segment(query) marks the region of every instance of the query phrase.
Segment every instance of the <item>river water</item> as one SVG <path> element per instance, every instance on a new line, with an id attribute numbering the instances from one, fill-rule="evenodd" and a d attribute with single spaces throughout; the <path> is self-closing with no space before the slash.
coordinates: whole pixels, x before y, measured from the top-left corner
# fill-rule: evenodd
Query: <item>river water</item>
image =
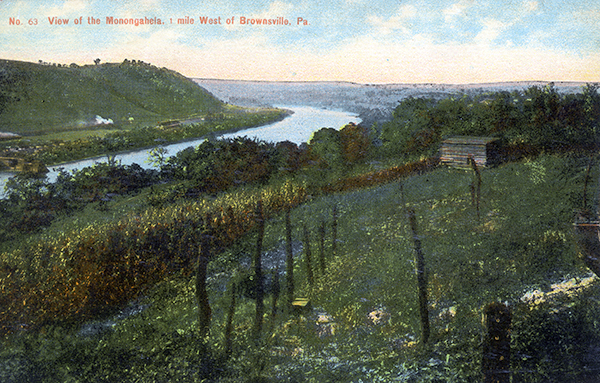
<path id="1" fill-rule="evenodd" d="M 272 124 L 240 131 L 220 136 L 226 138 L 241 137 L 245 136 L 275 143 L 287 140 L 299 144 L 309 141 L 314 132 L 324 127 L 339 129 L 350 122 L 358 123 L 361 121 L 356 114 L 344 111 L 323 109 L 305 106 L 277 106 L 295 112 L 283 120 L 276 122 Z M 124 165 L 138 164 L 144 168 L 153 168 L 148 162 L 149 154 L 149 149 L 140 150 L 119 154 L 114 158 Z M 59 167 L 68 171 L 91 166 L 96 163 L 108 161 L 106 157 L 95 158 L 57 165 L 48 167 L 49 171 L 47 175 L 52 182 L 56 179 Z M 164 146 L 170 156 L 174 155 L 185 148 L 198 145 L 203 142 L 204 138 Z M 4 194 L 4 187 L 7 181 L 14 173 L 0 172 L 0 199 Z"/>

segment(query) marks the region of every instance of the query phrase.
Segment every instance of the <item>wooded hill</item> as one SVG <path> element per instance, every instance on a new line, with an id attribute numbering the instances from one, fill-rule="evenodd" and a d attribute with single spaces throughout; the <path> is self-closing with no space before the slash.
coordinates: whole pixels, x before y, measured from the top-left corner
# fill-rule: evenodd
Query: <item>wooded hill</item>
<path id="1" fill-rule="evenodd" d="M 139 61 L 125 59 L 122 63 L 111 63 L 90 65 L 33 63 L 7 60 L 0 60 L 0 131 L 27 135 L 87 128 L 112 120 L 115 127 L 144 126 L 168 119 L 188 117 L 194 115 L 219 112 L 224 104 L 208 92 L 177 72 Z"/>

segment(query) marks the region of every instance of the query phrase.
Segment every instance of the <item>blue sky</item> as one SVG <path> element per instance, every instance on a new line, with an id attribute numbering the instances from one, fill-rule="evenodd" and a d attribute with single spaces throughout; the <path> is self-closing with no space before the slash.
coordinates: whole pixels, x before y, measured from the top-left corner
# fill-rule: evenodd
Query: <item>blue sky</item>
<path id="1" fill-rule="evenodd" d="M 141 1 L 113 0 L 0 0 L 0 58 L 33 61 L 87 64 L 98 58 L 105 62 L 119 62 L 126 58 L 140 60 L 174 69 L 189 77 L 233 79 L 302 81 L 337 80 L 365 83 L 466 83 L 539 80 L 552 81 L 600 81 L 600 0 L 512 0 L 494 1 L 472 0 L 383 0 L 224 1 L 145 0 Z M 107 16 L 122 18 L 161 18 L 166 25 L 106 25 Z M 240 18 L 286 18 L 292 25 L 240 25 Z M 222 25 L 199 25 L 199 16 L 221 17 Z M 50 25 L 47 17 L 69 18 L 67 26 Z M 177 19 L 186 16 L 194 18 L 195 24 L 177 25 Z M 88 25 L 87 16 L 99 17 L 101 25 Z M 22 25 L 10 25 L 11 18 L 19 20 Z M 81 26 L 73 23 L 82 16 Z M 233 24 L 225 23 L 234 16 Z M 308 22 L 298 24 L 298 18 Z"/>

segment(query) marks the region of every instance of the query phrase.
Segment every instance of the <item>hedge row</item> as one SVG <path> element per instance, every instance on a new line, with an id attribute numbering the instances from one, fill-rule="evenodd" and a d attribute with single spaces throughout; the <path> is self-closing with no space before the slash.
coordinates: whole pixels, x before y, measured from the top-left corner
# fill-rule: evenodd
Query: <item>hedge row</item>
<path id="1" fill-rule="evenodd" d="M 216 246 L 226 246 L 253 228 L 255 224 L 255 207 L 259 199 L 263 202 L 266 217 L 302 203 L 306 198 L 306 190 L 304 186 L 288 182 L 278 187 L 268 187 L 256 192 L 241 192 L 227 194 L 211 201 L 206 200 L 172 206 L 161 209 L 152 209 L 141 215 L 128 217 L 116 223 L 94 224 L 80 231 L 68 233 L 13 252 L 0 254 L 0 333 L 7 333 L 23 328 L 33 328 L 57 320 L 78 320 L 91 317 L 111 308 L 120 306 L 134 298 L 147 286 L 176 272 L 192 273 L 199 249 L 201 233 L 209 227 Z"/>
<path id="2" fill-rule="evenodd" d="M 439 165 L 439 158 L 435 157 L 431 157 L 417 161 L 375 172 L 368 173 L 357 176 L 339 180 L 338 182 L 323 187 L 323 192 L 328 193 L 341 192 L 363 188 L 391 182 L 400 178 L 428 171 L 433 169 Z"/>

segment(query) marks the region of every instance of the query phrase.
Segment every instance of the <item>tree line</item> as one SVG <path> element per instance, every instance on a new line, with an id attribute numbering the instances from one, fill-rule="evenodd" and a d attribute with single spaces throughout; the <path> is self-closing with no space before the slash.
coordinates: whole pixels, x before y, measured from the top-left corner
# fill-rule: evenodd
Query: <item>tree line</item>
<path id="1" fill-rule="evenodd" d="M 507 145 L 527 145 L 543 151 L 569 150 L 574 147 L 581 148 L 597 148 L 600 117 L 600 97 L 597 84 L 586 84 L 580 93 L 570 94 L 561 94 L 552 83 L 544 87 L 533 86 L 523 91 L 504 91 L 474 96 L 451 97 L 437 101 L 425 98 L 409 98 L 402 101 L 394 110 L 392 120 L 382 125 L 379 137 L 382 143 L 381 148 L 384 155 L 433 154 L 444 137 L 455 135 L 489 136 L 501 138 Z"/>

